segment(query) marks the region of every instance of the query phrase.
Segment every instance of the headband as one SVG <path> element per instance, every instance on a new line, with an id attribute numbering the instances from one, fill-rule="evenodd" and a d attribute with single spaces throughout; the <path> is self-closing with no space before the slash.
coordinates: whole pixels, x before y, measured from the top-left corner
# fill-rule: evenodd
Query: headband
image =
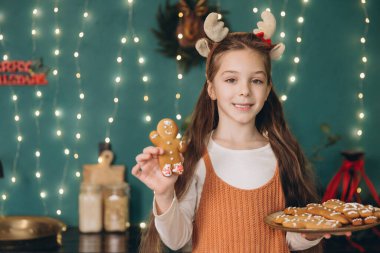
<path id="1" fill-rule="evenodd" d="M 207 36 L 211 41 L 216 42 L 220 42 L 228 35 L 229 29 L 224 26 L 224 22 L 218 19 L 218 13 L 213 12 L 208 15 L 204 23 L 204 30 Z M 253 34 L 264 42 L 271 46 L 272 46 L 271 38 L 275 31 L 276 27 L 276 22 L 275 18 L 272 13 L 268 11 L 264 11 L 261 15 L 262 21 L 257 22 L 257 28 L 253 30 Z M 195 47 L 199 54 L 207 59 L 207 57 L 210 51 L 209 43 L 206 38 L 200 38 L 196 43 Z M 277 43 L 271 50 L 269 54 L 272 60 L 276 60 L 280 58 L 283 53 L 285 49 L 285 45 L 282 43 Z"/>

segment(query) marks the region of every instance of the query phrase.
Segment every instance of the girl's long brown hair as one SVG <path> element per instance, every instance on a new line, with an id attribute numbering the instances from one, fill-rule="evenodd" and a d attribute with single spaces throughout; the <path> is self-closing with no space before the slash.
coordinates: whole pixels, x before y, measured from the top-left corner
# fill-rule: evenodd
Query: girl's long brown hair
<path id="1" fill-rule="evenodd" d="M 259 53 L 262 57 L 268 77 L 268 85 L 272 84 L 271 73 L 271 63 L 269 53 L 273 47 L 263 42 L 252 33 L 230 33 L 222 42 L 213 44 L 206 63 L 206 73 L 207 79 L 204 85 L 195 107 L 190 125 L 185 134 L 189 141 L 189 145 L 187 151 L 184 155 L 184 173 L 178 179 L 175 185 L 176 196 L 180 201 L 189 187 L 194 175 L 197 162 L 201 159 L 207 146 L 207 136 L 217 127 L 219 118 L 217 109 L 216 102 L 210 99 L 207 90 L 207 80 L 213 80 L 220 66 L 218 59 L 222 56 L 224 52 L 231 50 L 251 49 Z M 258 130 L 262 135 L 267 136 L 278 162 L 283 191 L 285 195 L 286 202 L 286 206 L 304 206 L 308 203 L 313 202 L 317 202 L 319 199 L 315 186 L 314 178 L 306 159 L 298 143 L 291 133 L 285 121 L 282 106 L 274 90 L 273 85 L 268 98 L 259 114 L 256 117 L 255 123 Z M 154 224 L 154 217 L 151 213 L 148 229 L 142 239 L 140 247 L 140 252 L 147 253 L 158 252 L 162 252 L 162 244 Z M 320 245 L 303 252 L 322 252 Z"/>

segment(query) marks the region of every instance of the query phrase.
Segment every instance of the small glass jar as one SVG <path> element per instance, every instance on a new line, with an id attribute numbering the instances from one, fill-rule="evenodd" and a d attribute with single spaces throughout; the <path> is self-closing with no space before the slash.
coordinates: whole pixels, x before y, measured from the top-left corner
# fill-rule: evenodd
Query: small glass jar
<path id="1" fill-rule="evenodd" d="M 129 211 L 128 213 L 129 197 L 128 195 L 129 191 L 129 187 L 127 183 L 119 183 L 121 184 L 109 185 L 105 186 L 103 191 L 104 195 L 104 227 L 106 231 L 111 232 L 122 232 L 126 231 L 127 225 L 129 222 Z"/>
<path id="2" fill-rule="evenodd" d="M 89 184 L 82 183 L 80 188 L 79 201 L 79 230 L 84 233 L 99 232 L 102 230 L 102 201 L 101 188 L 99 185 Z"/>

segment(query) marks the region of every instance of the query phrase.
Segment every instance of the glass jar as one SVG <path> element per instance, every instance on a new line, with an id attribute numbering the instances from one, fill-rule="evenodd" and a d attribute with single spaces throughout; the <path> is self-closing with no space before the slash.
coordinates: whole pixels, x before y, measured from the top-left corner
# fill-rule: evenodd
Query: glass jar
<path id="1" fill-rule="evenodd" d="M 104 227 L 106 231 L 113 232 L 123 232 L 127 229 L 127 224 L 129 224 L 129 214 L 128 210 L 129 200 L 129 187 L 127 183 L 119 183 L 121 184 L 110 185 L 104 186 Z"/>
<path id="2" fill-rule="evenodd" d="M 79 201 L 79 230 L 84 233 L 99 232 L 102 230 L 102 204 L 101 187 L 98 185 L 82 183 L 80 188 Z"/>

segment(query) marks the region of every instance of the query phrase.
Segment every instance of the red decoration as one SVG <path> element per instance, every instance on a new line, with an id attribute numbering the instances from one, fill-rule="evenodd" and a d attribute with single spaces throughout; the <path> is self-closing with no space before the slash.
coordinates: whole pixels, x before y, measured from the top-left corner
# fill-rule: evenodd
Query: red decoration
<path id="1" fill-rule="evenodd" d="M 46 73 L 40 72 L 36 74 L 33 70 L 33 61 L 4 61 L 0 63 L 0 85 L 44 85 L 48 84 L 46 77 Z"/>
<path id="2" fill-rule="evenodd" d="M 322 200 L 323 202 L 331 199 L 336 198 L 340 184 L 342 183 L 342 190 L 340 200 L 347 202 L 352 202 L 354 195 L 356 198 L 356 202 L 361 202 L 359 194 L 357 191 L 361 178 L 363 178 L 371 193 L 374 199 L 378 206 L 380 206 L 380 200 L 375 188 L 373 184 L 366 174 L 364 167 L 364 152 L 346 151 L 341 153 L 345 158 L 341 167 L 334 177 L 332 179 L 328 185 L 325 193 Z M 355 248 L 361 252 L 366 252 L 365 248 L 356 242 L 352 241 L 350 237 L 346 237 L 347 241 Z M 375 228 L 373 228 L 373 232 L 380 237 L 380 232 Z"/>
<path id="3" fill-rule="evenodd" d="M 254 34 L 264 42 L 268 44 L 270 46 L 272 45 L 271 40 L 272 39 L 265 39 L 264 36 L 264 32 L 260 32 L 256 34 Z"/>

